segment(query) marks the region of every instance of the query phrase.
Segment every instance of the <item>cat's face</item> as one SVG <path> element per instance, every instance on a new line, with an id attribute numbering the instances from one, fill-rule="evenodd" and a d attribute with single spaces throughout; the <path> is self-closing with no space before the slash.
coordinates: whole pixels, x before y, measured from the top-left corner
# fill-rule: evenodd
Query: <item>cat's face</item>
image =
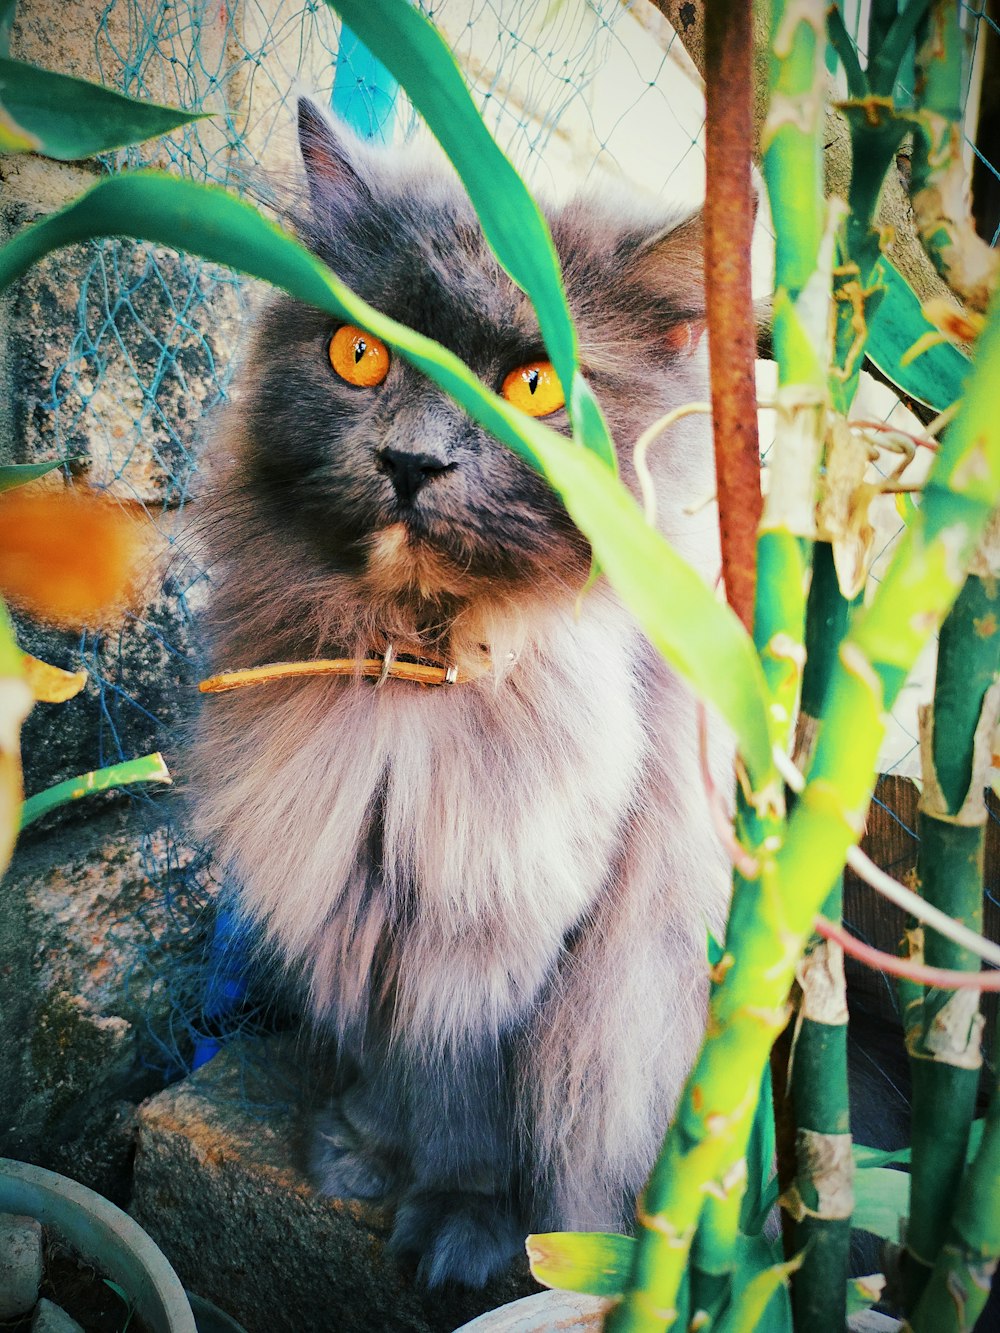
<path id="1" fill-rule="evenodd" d="M 435 385 L 393 353 L 376 370 L 377 383 L 353 383 L 330 362 L 336 320 L 281 297 L 265 313 L 243 387 L 242 442 L 247 484 L 267 528 L 288 533 L 321 571 L 350 576 L 372 595 L 419 602 L 462 601 L 491 588 L 563 587 L 575 596 L 589 569 L 589 550 L 544 480 L 467 416 Z M 311 104 L 301 104 L 300 135 L 311 197 L 311 212 L 299 222 L 305 240 L 346 283 L 379 310 L 445 345 L 499 394 L 512 371 L 546 358 L 532 306 L 495 262 L 459 185 L 444 177 L 408 169 L 400 155 L 384 157 L 338 138 Z M 642 429 L 668 408 L 705 394 L 703 357 L 697 347 L 702 302 L 698 224 L 686 224 L 664 239 L 661 224 L 616 222 L 607 211 L 577 202 L 550 217 L 581 342 L 582 364 L 622 449 L 622 475 L 631 479 L 630 449 Z M 667 472 L 682 499 L 706 477 L 704 440 L 688 436 Z M 543 419 L 558 431 L 570 433 L 565 409 L 559 405 Z"/>

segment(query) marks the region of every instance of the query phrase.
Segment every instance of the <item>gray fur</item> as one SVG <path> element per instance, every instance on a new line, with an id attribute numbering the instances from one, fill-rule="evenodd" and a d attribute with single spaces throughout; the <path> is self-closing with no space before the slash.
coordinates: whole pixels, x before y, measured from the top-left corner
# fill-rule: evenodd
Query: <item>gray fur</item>
<path id="1" fill-rule="evenodd" d="M 393 1244 L 430 1281 L 482 1282 L 536 1229 L 625 1226 L 699 1039 L 707 990 L 706 927 L 720 928 L 728 877 L 705 812 L 692 705 L 604 582 L 578 603 L 590 552 L 543 481 L 398 357 L 377 390 L 340 383 L 326 361 L 332 321 L 281 296 L 264 312 L 235 398 L 216 441 L 217 485 L 208 527 L 217 585 L 211 617 L 217 669 L 323 656 L 362 655 L 384 639 L 417 643 L 463 664 L 490 652 L 494 670 L 475 682 L 435 691 L 400 682 L 298 680 L 209 699 L 194 757 L 199 824 L 241 883 L 245 907 L 306 986 L 315 1026 L 336 1038 L 343 1074 L 314 1127 L 311 1161 L 318 1187 L 332 1193 L 391 1194 L 398 1202 Z M 319 254 L 374 306 L 450 346 L 491 386 L 542 350 L 532 307 L 496 264 L 457 185 L 445 175 L 349 143 L 305 103 L 299 120 L 312 204 L 299 229 Z M 634 487 L 630 450 L 642 428 L 671 407 L 707 394 L 704 347 L 672 348 L 668 330 L 698 325 L 702 300 L 697 221 L 671 231 L 668 218 L 578 201 L 551 215 L 587 373 L 613 426 L 625 481 Z M 708 426 L 692 418 L 677 425 L 652 458 L 662 528 L 708 573 L 715 559 L 712 513 L 684 519 L 682 507 L 712 490 Z M 433 455 L 445 464 L 404 508 L 376 456 L 385 447 Z M 562 410 L 549 423 L 569 430 Z"/>

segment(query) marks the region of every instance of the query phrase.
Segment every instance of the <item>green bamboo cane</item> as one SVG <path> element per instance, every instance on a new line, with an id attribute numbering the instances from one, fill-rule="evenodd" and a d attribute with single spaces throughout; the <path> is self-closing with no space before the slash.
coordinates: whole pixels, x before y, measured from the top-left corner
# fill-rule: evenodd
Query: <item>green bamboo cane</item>
<path id="1" fill-rule="evenodd" d="M 964 1175 L 944 1244 L 938 1254 L 930 1279 L 910 1320 L 903 1325 L 904 1333 L 970 1333 L 985 1305 L 1000 1253 L 1000 1084 L 995 1084 L 982 1142 L 979 1149 Z"/>
<path id="2" fill-rule="evenodd" d="M 783 1190 L 782 1203 L 790 1218 L 791 1251 L 803 1253 L 802 1264 L 791 1277 L 793 1314 L 797 1328 L 842 1327 L 845 1321 L 853 1185 L 847 1069 L 847 1003 L 842 951 L 814 935 L 798 973 L 799 988 L 789 1092 L 795 1127 L 796 1169 L 794 1181 Z M 881 293 L 879 235 L 874 226 L 874 213 L 885 172 L 904 130 L 893 125 L 891 105 L 873 115 L 871 93 L 837 8 L 828 13 L 829 33 L 843 60 L 853 101 L 845 108 L 850 124 L 853 162 L 847 214 L 838 233 L 838 264 L 834 274 L 834 350 L 830 372 L 830 398 L 835 412 L 846 415 L 856 394 L 868 331 L 868 320 Z M 846 628 L 848 604 L 839 587 L 831 545 L 822 540 L 815 545 L 807 614 L 807 654 L 796 758 L 802 768 L 818 723 L 836 651 Z M 902 21 L 894 1 L 874 2 L 869 13 L 869 58 L 882 49 Z M 842 913 L 842 878 L 839 874 L 823 908 L 824 915 L 838 921 Z"/>
<path id="3" fill-rule="evenodd" d="M 833 247 L 823 189 L 822 141 L 825 75 L 825 6 L 818 0 L 798 4 L 775 0 L 772 12 L 769 78 L 771 92 L 768 114 L 762 136 L 763 166 L 776 232 L 773 344 L 778 373 L 776 432 L 769 459 L 769 484 L 757 546 L 758 575 L 754 635 L 772 697 L 772 712 L 782 743 L 788 743 L 804 662 L 805 589 L 809 544 L 815 533 L 816 481 L 826 425 L 828 357 L 828 296 Z"/>
<path id="4" fill-rule="evenodd" d="M 964 403 L 935 460 L 920 507 L 870 605 L 855 617 L 831 676 L 827 706 L 807 782 L 783 833 L 753 848 L 761 871 L 754 881 L 738 876 L 725 953 L 715 970 L 720 981 L 711 1001 L 707 1034 L 638 1208 L 638 1242 L 628 1289 L 605 1325 L 613 1333 L 660 1333 L 674 1321 L 678 1293 L 707 1189 L 724 1188 L 742 1169 L 748 1136 L 768 1051 L 786 1019 L 786 996 L 816 912 L 820 909 L 851 845 L 859 839 L 873 786 L 885 717 L 923 646 L 958 594 L 965 568 L 1000 496 L 1000 416 L 996 413 L 994 384 L 1000 372 L 1000 311 L 993 310 L 978 344 L 979 354 Z"/>
<path id="5" fill-rule="evenodd" d="M 848 75 L 849 99 L 838 106 L 849 125 L 852 163 L 847 212 L 838 233 L 838 260 L 834 289 L 836 319 L 834 367 L 830 380 L 834 410 L 846 414 L 856 394 L 871 317 L 883 292 L 880 269 L 882 236 L 875 224 L 876 208 L 887 172 L 904 137 L 911 129 L 912 113 L 894 106 L 893 91 L 901 60 L 926 9 L 929 0 L 910 0 L 897 15 L 895 1 L 875 3 L 869 13 L 868 72 L 862 72 L 839 11 L 835 6 L 828 15 L 828 32 Z"/>
<path id="6" fill-rule="evenodd" d="M 831 942 L 814 936 L 797 971 L 799 990 L 788 1092 L 795 1125 L 796 1172 L 794 1181 L 784 1189 L 781 1203 L 789 1217 L 792 1252 L 803 1254 L 800 1267 L 790 1275 L 794 1327 L 805 1330 L 823 1327 L 845 1326 L 853 1183 L 847 1067 L 847 1005 L 842 950 Z M 795 757 L 797 766 L 804 771 L 820 719 L 838 647 L 846 631 L 850 604 L 841 592 L 830 543 L 815 544 L 806 626 L 807 654 Z M 838 921 L 842 914 L 842 878 L 839 874 L 823 908 L 823 916 Z"/>
<path id="7" fill-rule="evenodd" d="M 963 40 L 957 0 L 932 0 L 916 56 L 917 85 L 922 88 L 921 110 L 915 119 L 910 191 L 915 217 L 924 247 L 950 288 L 977 310 L 984 310 L 1000 277 L 1000 251 L 992 248 L 976 232 L 969 203 L 969 185 L 963 162 L 962 91 Z"/>
<path id="8" fill-rule="evenodd" d="M 971 575 L 941 630 L 933 705 L 921 715 L 923 783 L 919 821 L 920 845 L 918 872 L 924 898 L 977 931 L 982 929 L 984 843 L 987 812 L 983 792 L 998 712 L 998 690 L 993 688 L 1000 662 L 1000 590 L 995 579 Z M 903 1272 L 906 1309 L 914 1309 L 946 1236 L 950 1214 L 964 1168 L 981 1067 L 979 996 L 978 991 L 942 991 L 909 986 L 904 1014 L 913 1085 L 911 1200 Z M 980 965 L 977 956 L 935 932 L 910 931 L 913 950 L 933 966 L 972 972 Z"/>

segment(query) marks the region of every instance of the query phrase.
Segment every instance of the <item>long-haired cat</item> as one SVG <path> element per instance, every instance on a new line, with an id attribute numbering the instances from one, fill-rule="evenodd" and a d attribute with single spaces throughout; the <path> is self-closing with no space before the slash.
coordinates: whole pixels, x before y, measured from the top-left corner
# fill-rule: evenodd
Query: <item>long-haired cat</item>
<path id="1" fill-rule="evenodd" d="M 702 1032 L 707 986 L 706 931 L 723 917 L 727 874 L 706 815 L 693 705 L 603 580 L 584 595 L 590 550 L 545 482 L 415 370 L 368 335 L 280 295 L 266 308 L 215 446 L 222 465 L 209 523 L 215 590 L 210 622 L 218 670 L 285 660 L 406 655 L 457 667 L 459 682 L 430 688 L 395 678 L 294 679 L 215 696 L 205 704 L 194 762 L 198 817 L 276 952 L 305 985 L 313 1024 L 336 1042 L 337 1074 L 312 1130 L 311 1171 L 326 1194 L 394 1200 L 393 1251 L 414 1258 L 425 1281 L 481 1283 L 520 1249 L 528 1229 L 625 1228 Z M 372 305 L 450 347 L 490 386 L 567 433 L 567 418 L 530 303 L 497 263 L 456 180 L 406 157 L 358 144 L 304 101 L 298 119 L 309 195 L 297 228 L 315 252 Z M 635 489 L 631 452 L 641 430 L 672 407 L 706 396 L 700 223 L 619 200 L 573 202 L 549 213 L 587 374 L 618 443 L 622 476 Z M 652 459 L 662 529 L 707 572 L 715 559 L 711 516 L 684 517 L 684 505 L 712 493 L 710 445 L 703 418 L 678 423 Z"/>

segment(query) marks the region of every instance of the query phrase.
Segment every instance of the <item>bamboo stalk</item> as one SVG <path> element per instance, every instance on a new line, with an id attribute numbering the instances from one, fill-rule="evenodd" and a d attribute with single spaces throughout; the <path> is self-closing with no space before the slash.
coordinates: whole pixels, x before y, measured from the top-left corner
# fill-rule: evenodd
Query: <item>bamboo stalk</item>
<path id="1" fill-rule="evenodd" d="M 951 289 L 976 310 L 984 310 L 1000 278 L 1000 251 L 993 249 L 978 235 L 972 216 L 968 180 L 962 155 L 962 63 L 963 41 L 957 0 L 932 0 L 916 57 L 917 84 L 922 88 L 920 112 L 915 119 L 910 191 L 915 217 L 924 248 Z"/>
<path id="2" fill-rule="evenodd" d="M 965 568 L 1000 495 L 1000 418 L 996 412 L 994 386 L 1000 371 L 1000 308 L 988 318 L 962 408 L 943 441 L 926 486 L 924 498 L 869 606 L 857 614 L 839 651 L 808 782 L 782 832 L 752 847 L 760 870 L 755 881 L 737 876 L 725 954 L 715 969 L 719 982 L 711 1001 L 707 1034 L 638 1208 L 637 1247 L 628 1289 L 606 1320 L 610 1333 L 661 1333 L 675 1317 L 677 1299 L 707 1188 L 724 1185 L 741 1167 L 769 1049 L 787 1017 L 786 995 L 813 921 L 851 845 L 859 839 L 871 793 L 885 716 L 924 644 L 957 595 Z"/>
<path id="3" fill-rule="evenodd" d="M 802 1253 L 802 1264 L 791 1275 L 791 1297 L 795 1327 L 804 1330 L 825 1326 L 841 1328 L 845 1325 L 853 1184 L 847 1068 L 847 1004 L 842 949 L 815 935 L 797 972 L 796 1018 L 789 1091 L 796 1155 L 794 1180 L 783 1186 L 781 1202 L 786 1222 L 787 1253 Z M 806 632 L 807 656 L 797 733 L 796 762 L 804 770 L 820 720 L 838 648 L 848 625 L 849 603 L 841 594 L 831 544 L 816 542 L 807 611 Z M 838 921 L 842 914 L 842 878 L 839 874 L 822 911 L 824 915 Z"/>
<path id="4" fill-rule="evenodd" d="M 828 346 L 826 300 L 815 298 L 829 290 L 828 274 L 833 255 L 823 191 L 822 140 L 825 75 L 825 7 L 814 0 L 802 5 L 776 0 L 772 11 L 769 110 L 762 137 L 763 168 L 776 230 L 775 289 L 773 304 L 773 349 L 778 368 L 776 435 L 770 454 L 770 480 L 758 540 L 754 637 L 773 699 L 772 710 L 783 743 L 788 743 L 804 661 L 805 590 L 809 543 L 815 535 L 816 479 L 826 426 Z"/>
<path id="5" fill-rule="evenodd" d="M 909 1322 L 903 1328 L 911 1333 L 970 1333 L 986 1303 L 1000 1252 L 1000 1084 L 995 1084 L 980 1149 L 965 1172 L 945 1241 L 937 1257 L 931 1277 Z"/>
<path id="6" fill-rule="evenodd" d="M 919 824 L 920 843 L 918 869 L 922 894 L 927 900 L 978 932 L 982 927 L 983 867 L 987 809 L 982 795 L 998 708 L 994 683 L 1000 660 L 1000 591 L 995 580 L 969 576 L 940 634 L 934 701 L 921 720 L 924 772 Z M 951 1209 L 962 1177 L 979 1082 L 981 1017 L 978 1011 L 979 991 L 952 992 L 907 986 L 904 1016 L 913 1087 L 911 1204 L 903 1269 L 905 1306 L 914 1309 L 947 1234 Z M 934 932 L 910 930 L 911 952 L 930 965 L 966 972 L 979 969 L 976 955 Z"/>

